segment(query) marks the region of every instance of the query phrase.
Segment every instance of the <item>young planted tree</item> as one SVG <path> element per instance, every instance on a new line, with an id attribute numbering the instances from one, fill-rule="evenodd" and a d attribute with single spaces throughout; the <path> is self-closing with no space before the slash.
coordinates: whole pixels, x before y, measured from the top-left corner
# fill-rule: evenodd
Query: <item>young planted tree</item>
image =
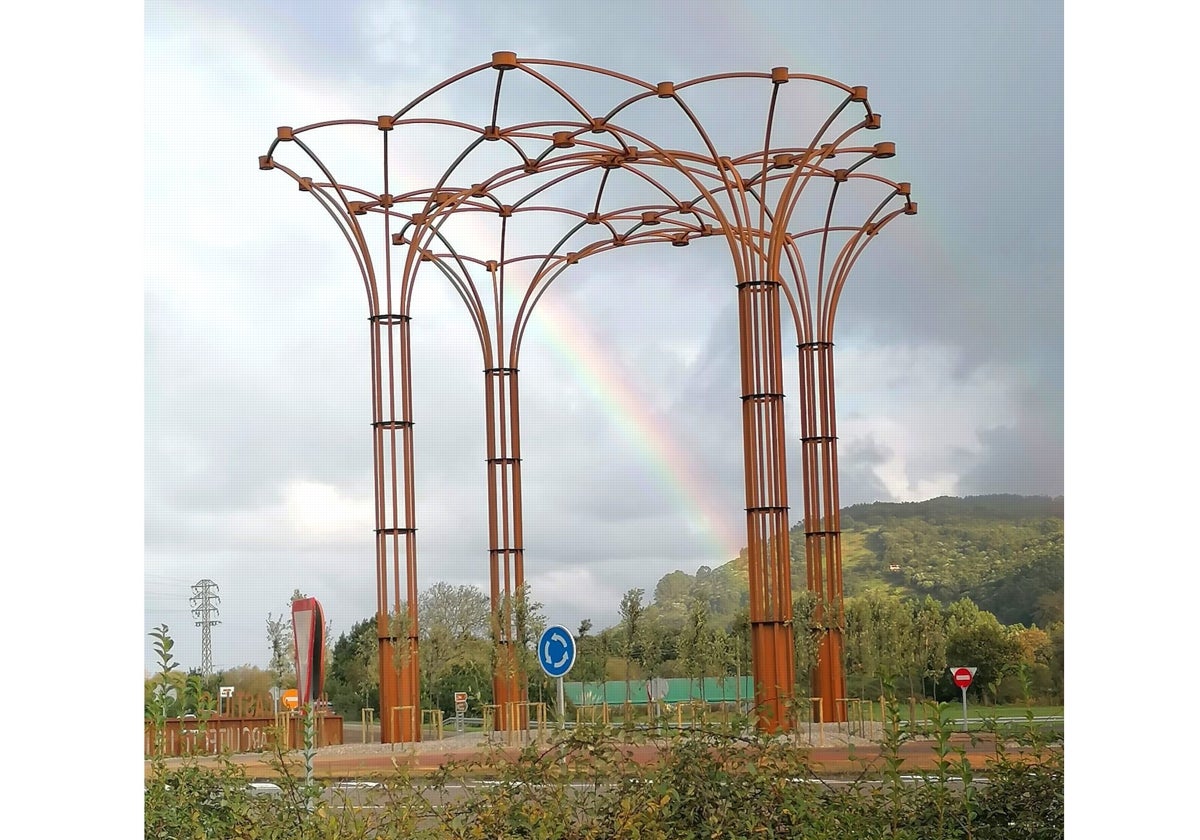
<path id="1" fill-rule="evenodd" d="M 805 704 L 811 692 L 812 671 L 816 667 L 820 646 L 820 636 L 812 630 L 819 596 L 810 590 L 805 589 L 795 594 L 793 601 L 793 635 L 795 671 L 797 686 L 797 698 L 804 698 Z"/>
<path id="2" fill-rule="evenodd" d="M 700 598 L 693 598 L 688 605 L 687 619 L 680 643 L 685 671 L 689 681 L 689 699 L 693 696 L 692 680 L 698 680 L 700 684 L 701 698 L 703 698 L 703 679 L 708 666 L 713 658 L 711 640 L 711 633 L 708 627 L 708 603 Z"/>
<path id="3" fill-rule="evenodd" d="M 914 637 L 913 651 L 916 657 L 916 669 L 921 678 L 922 692 L 922 699 L 933 697 L 938 677 L 947 669 L 945 622 L 939 602 L 927 595 L 916 611 L 914 617 Z M 927 683 L 930 687 L 927 692 Z"/>
<path id="4" fill-rule="evenodd" d="M 742 675 L 750 672 L 749 652 L 750 648 L 750 637 L 749 610 L 746 606 L 735 613 L 730 625 L 728 639 L 733 670 L 736 680 L 735 695 L 737 699 L 739 715 L 744 712 L 742 690 Z"/>
<path id="5" fill-rule="evenodd" d="M 871 609 L 877 659 L 875 674 L 880 695 L 887 693 L 886 685 L 894 686 L 902 675 L 906 673 L 912 657 L 910 653 L 914 645 L 914 632 L 911 611 L 900 597 L 890 593 L 886 594 L 869 591 L 866 596 Z"/>
<path id="6" fill-rule="evenodd" d="M 573 676 L 581 682 L 581 700 L 583 704 L 588 704 L 588 683 L 600 683 L 600 700 L 604 699 L 603 687 L 605 678 L 605 651 L 599 636 L 588 635 L 593 625 L 590 619 L 582 619 L 576 637 L 577 660 L 573 670 Z"/>
<path id="7" fill-rule="evenodd" d="M 290 615 L 281 614 L 278 618 L 269 613 L 266 623 L 270 654 L 269 668 L 275 688 L 283 688 L 294 676 L 294 658 L 291 619 Z"/>
<path id="8" fill-rule="evenodd" d="M 308 597 L 296 587 L 289 599 L 289 609 L 283 612 L 277 617 L 269 613 L 266 622 L 267 635 L 270 653 L 269 670 L 273 678 L 273 684 L 281 689 L 294 678 L 294 646 L 290 605 L 296 601 Z"/>
<path id="9" fill-rule="evenodd" d="M 535 646 L 537 640 L 547 627 L 547 620 L 543 612 L 543 605 L 529 597 L 529 583 L 524 583 L 511 598 L 503 596 L 495 611 L 488 614 L 492 643 L 491 666 L 494 673 L 499 663 L 498 658 L 501 636 L 500 628 L 506 624 L 511 616 L 513 631 L 511 642 L 513 658 L 511 666 L 524 676 L 527 692 L 535 688 L 544 700 L 548 680 L 537 664 Z"/>
<path id="10" fill-rule="evenodd" d="M 627 704 L 632 701 L 630 666 L 631 662 L 639 660 L 644 649 L 644 622 L 645 608 L 643 602 L 645 593 L 643 589 L 635 588 L 625 592 L 620 605 L 621 625 L 623 632 L 623 654 L 625 661 L 625 681 L 626 687 L 625 700 Z"/>
<path id="11" fill-rule="evenodd" d="M 152 696 L 146 706 L 146 716 L 154 728 L 154 755 L 162 756 L 164 746 L 165 720 L 174 714 L 180 691 L 172 679 L 178 667 L 171 652 L 174 642 L 169 633 L 169 627 L 164 623 L 153 629 L 148 635 L 154 639 L 154 648 L 158 661 L 158 673 L 153 683 Z"/>
<path id="12" fill-rule="evenodd" d="M 647 678 L 662 676 L 664 663 L 673 655 L 672 642 L 668 637 L 668 630 L 662 618 L 651 621 L 643 620 L 638 636 L 638 654 L 636 662 L 643 670 Z"/>
<path id="13" fill-rule="evenodd" d="M 869 604 L 863 598 L 850 598 L 845 603 L 845 667 L 848 675 L 857 677 L 860 683 L 874 674 L 878 665 L 877 636 L 874 626 L 874 617 Z"/>

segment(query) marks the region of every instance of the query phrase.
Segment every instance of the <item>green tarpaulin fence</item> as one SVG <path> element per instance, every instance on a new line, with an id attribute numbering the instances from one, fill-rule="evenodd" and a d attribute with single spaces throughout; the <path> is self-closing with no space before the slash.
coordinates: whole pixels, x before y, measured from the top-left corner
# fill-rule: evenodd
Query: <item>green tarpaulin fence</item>
<path id="1" fill-rule="evenodd" d="M 723 682 L 715 678 L 706 678 L 702 681 L 683 678 L 670 678 L 665 680 L 669 687 L 665 702 L 672 704 L 692 700 L 715 703 L 753 700 L 753 686 L 751 677 L 745 676 L 739 679 L 734 677 L 725 678 Z M 626 701 L 626 684 L 624 680 L 603 682 L 590 682 L 585 685 L 579 682 L 564 682 L 564 695 L 574 706 L 607 704 L 620 705 Z M 643 705 L 648 702 L 645 680 L 631 680 L 629 684 L 630 703 Z"/>

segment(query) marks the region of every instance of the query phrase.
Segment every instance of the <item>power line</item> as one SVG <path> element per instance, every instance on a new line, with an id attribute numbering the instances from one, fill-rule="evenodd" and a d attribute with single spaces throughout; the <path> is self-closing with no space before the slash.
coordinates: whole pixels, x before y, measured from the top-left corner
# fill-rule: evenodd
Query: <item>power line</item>
<path id="1" fill-rule="evenodd" d="M 220 613 L 216 605 L 221 602 L 218 594 L 219 588 L 214 582 L 208 579 L 203 579 L 192 585 L 193 594 L 189 601 L 193 606 L 192 612 L 199 620 L 194 623 L 202 629 L 202 644 L 201 671 L 205 676 L 213 674 L 210 628 L 221 622 L 214 617 Z"/>

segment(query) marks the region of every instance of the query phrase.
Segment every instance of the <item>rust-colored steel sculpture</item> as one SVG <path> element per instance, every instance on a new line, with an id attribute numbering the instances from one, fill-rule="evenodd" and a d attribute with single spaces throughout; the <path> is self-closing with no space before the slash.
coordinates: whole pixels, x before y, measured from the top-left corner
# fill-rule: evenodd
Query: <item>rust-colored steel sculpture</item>
<path id="1" fill-rule="evenodd" d="M 738 299 L 751 635 L 759 726 L 768 732 L 791 728 L 795 693 L 781 329 L 785 302 L 799 342 L 800 409 L 808 587 L 820 597 L 812 633 L 819 637 L 819 660 L 811 679 L 816 707 L 824 720 L 843 720 L 842 601 L 831 338 L 837 302 L 850 270 L 869 240 L 898 215 L 916 213 L 907 185 L 859 170 L 869 161 L 894 155 L 892 143 L 854 144 L 853 136 L 881 125 L 864 89 L 778 67 L 766 73 L 727 73 L 681 82 L 648 82 L 601 68 L 498 52 L 488 61 L 443 81 L 390 115 L 279 128 L 259 168 L 282 170 L 330 214 L 355 256 L 367 294 L 371 333 L 373 432 L 375 461 L 377 602 L 383 741 L 416 741 L 419 700 L 416 543 L 410 343 L 412 289 L 421 271 L 445 279 L 463 299 L 479 340 L 484 370 L 490 582 L 497 664 L 493 677 L 498 729 L 524 728 L 527 679 L 519 653 L 529 642 L 520 607 L 524 593 L 518 367 L 522 339 L 538 300 L 568 267 L 614 249 L 649 244 L 685 246 L 707 238 L 727 243 Z M 758 102 L 763 145 L 731 155 L 720 143 L 712 126 L 746 127 L 728 111 Z M 318 134 L 351 171 L 374 155 L 379 167 L 340 181 L 309 143 Z M 590 110 L 563 85 L 562 75 L 606 90 L 614 103 L 606 109 Z M 472 122 L 438 115 L 439 99 L 464 92 L 481 107 Z M 707 96 L 720 108 L 707 128 L 697 113 Z M 279 160 L 286 145 L 299 150 L 299 164 Z M 337 147 L 348 140 L 368 140 L 367 152 Z M 838 211 L 849 194 L 851 222 Z M 785 101 L 786 84 L 805 92 Z"/>

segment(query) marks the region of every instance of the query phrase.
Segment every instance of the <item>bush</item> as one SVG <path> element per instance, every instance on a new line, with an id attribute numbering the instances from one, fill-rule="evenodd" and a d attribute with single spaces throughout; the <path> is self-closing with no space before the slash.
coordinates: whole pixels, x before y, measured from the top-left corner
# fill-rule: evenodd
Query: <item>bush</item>
<path id="1" fill-rule="evenodd" d="M 953 727 L 942 724 L 934 735 L 937 768 L 916 785 L 902 771 L 899 756 L 904 736 L 894 734 L 883 742 L 883 765 L 836 786 L 818 779 L 805 752 L 784 739 L 695 731 L 652 742 L 660 750 L 657 766 L 647 768 L 634 760 L 633 749 L 648 742 L 623 740 L 608 729 L 580 727 L 552 745 L 532 745 L 513 757 L 497 751 L 416 780 L 398 772 L 370 793 L 373 809 L 344 808 L 338 791 L 326 785 L 307 790 L 283 756 L 278 756 L 281 792 L 271 799 L 250 797 L 240 768 L 226 761 L 211 769 L 189 764 L 173 770 L 156 761 L 146 792 L 146 838 L 169 838 L 416 838 L 422 840 L 511 837 L 572 839 L 802 837 L 811 840 L 884 837 L 935 840 L 1023 838 L 1029 840 L 1058 840 L 1064 836 L 1062 748 L 1030 742 L 1020 754 L 999 749 L 983 783 L 975 778 L 952 737 Z M 468 796 L 461 793 L 464 780 L 473 785 Z"/>

